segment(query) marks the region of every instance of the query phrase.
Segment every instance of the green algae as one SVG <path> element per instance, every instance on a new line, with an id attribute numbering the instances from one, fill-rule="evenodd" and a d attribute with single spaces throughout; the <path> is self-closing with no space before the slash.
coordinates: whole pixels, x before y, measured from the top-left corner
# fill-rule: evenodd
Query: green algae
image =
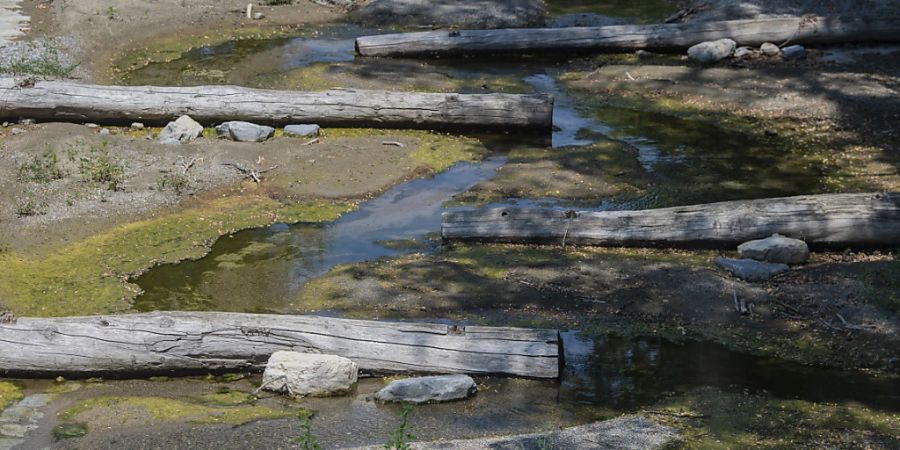
<path id="1" fill-rule="evenodd" d="M 179 421 L 204 424 L 223 423 L 237 425 L 259 420 L 273 419 L 290 416 L 293 412 L 256 405 L 224 406 L 214 406 L 162 397 L 121 397 L 112 396 L 90 398 L 79 403 L 61 413 L 63 420 L 71 421 L 85 416 L 86 413 L 97 412 L 115 417 L 124 422 L 131 420 L 139 420 L 141 412 L 147 414 L 152 420 L 160 422 L 170 422 Z"/>
<path id="2" fill-rule="evenodd" d="M 87 425 L 80 423 L 63 423 L 54 427 L 51 433 L 56 441 L 67 439 L 80 437 L 84 436 L 88 433 L 88 429 Z"/>
<path id="3" fill-rule="evenodd" d="M 0 381 L 0 412 L 15 401 L 19 400 L 24 397 L 24 394 L 21 387 L 13 383 L 5 381 Z"/>
<path id="4" fill-rule="evenodd" d="M 478 139 L 456 135 L 423 130 L 394 130 L 359 128 L 330 128 L 323 131 L 323 136 L 329 138 L 343 138 L 389 136 L 394 137 L 398 136 L 416 139 L 416 148 L 410 152 L 410 157 L 421 167 L 433 172 L 440 172 L 461 161 L 478 161 L 486 155 L 487 151 Z"/>
<path id="5" fill-rule="evenodd" d="M 4 304 L 21 316 L 57 316 L 108 313 L 128 310 L 130 300 L 138 293 L 137 288 L 127 282 L 129 278 L 155 265 L 204 256 L 218 237 L 238 230 L 266 225 L 276 222 L 317 222 L 333 220 L 354 206 L 342 202 L 308 201 L 286 205 L 269 197 L 255 196 L 237 196 L 217 199 L 204 205 L 124 225 L 62 248 L 51 250 L 41 255 L 22 255 L 11 253 L 0 253 L 0 263 L 5 268 L 0 273 L 0 290 L 5 293 Z"/>

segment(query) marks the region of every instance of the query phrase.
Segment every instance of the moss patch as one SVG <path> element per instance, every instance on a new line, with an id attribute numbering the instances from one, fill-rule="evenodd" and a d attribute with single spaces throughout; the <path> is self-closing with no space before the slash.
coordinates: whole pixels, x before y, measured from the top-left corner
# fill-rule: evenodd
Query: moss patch
<path id="1" fill-rule="evenodd" d="M 285 411 L 262 406 L 251 405 L 239 406 L 210 406 L 202 404 L 159 397 L 98 397 L 83 401 L 62 413 L 61 418 L 69 421 L 82 418 L 96 420 L 96 416 L 115 418 L 123 423 L 148 419 L 152 421 L 165 422 L 180 421 L 198 423 L 216 423 L 241 424 L 253 421 L 286 417 L 292 415 L 292 411 Z"/>
<path id="2" fill-rule="evenodd" d="M 52 435 L 57 441 L 65 439 L 74 438 L 85 436 L 88 432 L 88 428 L 85 424 L 77 423 L 64 423 L 56 426 L 52 431 Z"/>
<path id="3" fill-rule="evenodd" d="M 900 415 L 871 409 L 855 403 L 830 404 L 796 400 L 783 400 L 764 395 L 747 393 L 739 394 L 725 392 L 712 388 L 701 388 L 687 394 L 668 399 L 652 409 L 669 415 L 657 414 L 650 416 L 682 429 L 683 440 L 676 448 L 734 449 L 743 448 L 895 448 L 900 444 Z"/>
<path id="4" fill-rule="evenodd" d="M 349 203 L 312 201 L 289 205 L 267 197 L 250 195 L 220 198 L 199 206 L 159 217 L 127 224 L 38 257 L 0 252 L 0 263 L 5 268 L 0 273 L 0 291 L 5 293 L 4 303 L 20 316 L 57 316 L 107 313 L 127 310 L 131 299 L 138 293 L 136 287 L 127 283 L 127 279 L 155 265 L 204 256 L 217 237 L 239 230 L 266 225 L 277 221 L 288 222 L 306 221 L 315 222 L 333 220 L 353 207 Z"/>
<path id="5" fill-rule="evenodd" d="M 13 402 L 23 398 L 24 395 L 20 387 L 10 382 L 0 381 L 0 412 Z"/>
<path id="6" fill-rule="evenodd" d="M 461 161 L 475 161 L 484 157 L 487 151 L 479 140 L 467 137 L 422 130 L 392 130 L 357 128 L 330 128 L 323 132 L 324 136 L 331 138 L 342 138 L 384 136 L 397 136 L 410 137 L 417 140 L 417 148 L 410 153 L 410 157 L 423 168 L 436 172 L 445 170 L 454 164 Z"/>

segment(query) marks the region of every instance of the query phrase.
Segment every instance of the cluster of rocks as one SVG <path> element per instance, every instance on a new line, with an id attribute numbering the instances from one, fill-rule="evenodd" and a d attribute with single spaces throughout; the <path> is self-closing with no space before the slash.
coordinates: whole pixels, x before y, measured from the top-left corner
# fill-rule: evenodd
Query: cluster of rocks
<path id="1" fill-rule="evenodd" d="M 736 42 L 731 39 L 721 39 L 713 41 L 702 42 L 689 48 L 687 53 L 689 59 L 704 64 L 711 64 L 728 58 L 741 59 L 756 57 L 766 57 L 771 58 L 780 57 L 784 60 L 803 59 L 806 55 L 806 49 L 800 45 L 793 45 L 780 48 L 775 44 L 767 42 L 762 44 L 759 49 L 744 46 L 738 47 Z"/>
<path id="2" fill-rule="evenodd" d="M 243 121 L 227 121 L 215 127 L 217 137 L 242 142 L 262 142 L 267 140 L 275 134 L 275 128 Z M 197 138 L 203 133 L 204 127 L 187 115 L 183 115 L 176 120 L 168 123 L 160 133 L 158 139 L 161 144 L 180 144 L 189 142 Z M 309 137 L 318 135 L 320 129 L 319 125 L 305 124 L 286 126 L 284 130 L 286 136 Z M 143 128 L 142 124 L 133 124 L 132 128 L 139 125 Z"/>
<path id="3" fill-rule="evenodd" d="M 347 394 L 353 390 L 358 380 L 359 365 L 349 359 L 335 355 L 311 354 L 288 351 L 280 351 L 272 354 L 267 363 L 263 376 L 261 388 L 294 396 L 327 396 Z M 381 402 L 397 402 L 418 404 L 444 402 L 465 399 L 476 393 L 477 389 L 475 382 L 471 377 L 464 375 L 446 375 L 409 378 L 392 381 L 372 397 Z"/>
<path id="4" fill-rule="evenodd" d="M 809 257 L 809 248 L 804 241 L 784 236 L 776 233 L 767 238 L 749 241 L 738 246 L 739 259 L 720 257 L 715 258 L 715 263 L 738 278 L 747 281 L 766 281 L 779 274 L 784 273 L 790 270 L 790 265 L 805 263 Z"/>

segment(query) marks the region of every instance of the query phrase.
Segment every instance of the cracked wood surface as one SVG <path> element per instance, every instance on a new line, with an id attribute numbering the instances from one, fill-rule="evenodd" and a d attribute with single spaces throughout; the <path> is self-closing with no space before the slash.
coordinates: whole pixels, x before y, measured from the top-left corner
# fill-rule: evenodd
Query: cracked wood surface
<path id="1" fill-rule="evenodd" d="M 381 322 L 292 315 L 275 315 L 203 312 L 158 312 L 142 314 L 56 318 L 20 318 L 16 323 L 0 325 L 0 374 L 10 376 L 141 376 L 153 374 L 203 373 L 213 371 L 261 370 L 272 353 L 281 350 L 340 355 L 353 360 L 364 370 L 374 372 L 405 372 L 495 374 L 542 378 L 557 378 L 559 363 L 559 340 L 557 331 L 514 328 L 458 327 L 439 324 Z"/>
<path id="2" fill-rule="evenodd" d="M 163 124 L 185 114 L 206 125 L 229 120 L 240 120 L 277 125 L 296 123 L 316 123 L 327 126 L 351 126 L 433 128 L 523 129 L 536 133 L 549 132 L 552 125 L 553 98 L 545 95 L 427 93 L 414 93 L 356 90 L 333 90 L 321 92 L 284 91 L 224 86 L 169 87 L 139 86 L 97 86 L 58 81 L 37 81 L 33 87 L 20 87 L 15 79 L 0 77 L 0 118 L 14 119 L 24 117 L 41 120 L 127 124 L 136 121 L 152 124 Z"/>
<path id="3" fill-rule="evenodd" d="M 829 194 L 726 202 L 646 210 L 589 212 L 536 209 L 499 208 L 444 213 L 442 219 L 442 237 L 447 240 L 467 240 L 526 243 L 563 243 L 614 246 L 644 245 L 705 247 L 728 247 L 777 233 L 804 240 L 811 246 L 838 248 L 845 246 L 876 247 L 900 244 L 900 193 L 867 193 L 863 194 Z"/>
<path id="4" fill-rule="evenodd" d="M 734 39 L 739 45 L 758 46 L 764 42 L 804 44 L 875 42 L 895 42 L 900 40 L 900 17 L 855 18 L 804 16 L 672 24 L 638 25 L 620 25 L 596 27 L 575 27 L 559 28 L 433 31 L 357 37 L 356 44 L 357 52 L 363 56 L 406 56 L 463 53 L 509 53 L 525 51 L 582 50 L 613 51 L 644 49 L 655 50 L 681 50 L 701 42 L 726 38 Z"/>

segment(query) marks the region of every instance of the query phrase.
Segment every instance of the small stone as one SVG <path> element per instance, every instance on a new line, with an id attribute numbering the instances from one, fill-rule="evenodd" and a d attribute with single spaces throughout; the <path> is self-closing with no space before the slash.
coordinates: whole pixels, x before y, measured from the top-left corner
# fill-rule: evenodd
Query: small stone
<path id="1" fill-rule="evenodd" d="M 242 142 L 261 142 L 266 140 L 274 134 L 274 128 L 266 126 L 257 125 L 249 122 L 237 121 L 229 121 L 221 124 L 216 127 L 217 135 L 221 138 L 225 138 Z"/>
<path id="2" fill-rule="evenodd" d="M 13 127 L 10 132 L 13 136 L 25 133 L 25 130 L 21 128 L 19 128 Z"/>
<path id="3" fill-rule="evenodd" d="M 740 47 L 736 49 L 733 55 L 734 59 L 743 59 L 749 57 L 753 54 L 753 50 L 749 47 L 743 46 L 745 47 Z"/>
<path id="4" fill-rule="evenodd" d="M 319 135 L 320 131 L 320 126 L 315 124 L 300 124 L 298 125 L 288 125 L 284 127 L 284 134 L 288 136 L 309 137 L 315 137 Z"/>
<path id="5" fill-rule="evenodd" d="M 19 124 L 22 125 L 32 125 L 36 124 L 36 120 L 34 119 L 28 118 L 24 118 L 19 120 Z"/>
<path id="6" fill-rule="evenodd" d="M 769 42 L 761 44 L 760 49 L 761 53 L 767 56 L 771 57 L 779 55 L 781 53 L 781 49 L 776 45 Z"/>
<path id="7" fill-rule="evenodd" d="M 807 245 L 804 241 L 787 237 L 776 233 L 767 238 L 745 242 L 738 247 L 738 251 L 741 257 L 762 261 L 787 264 L 798 264 L 806 262 L 809 257 L 809 250 Z"/>
<path id="8" fill-rule="evenodd" d="M 348 393 L 357 382 L 358 374 L 358 368 L 357 364 L 346 358 L 334 355 L 311 354 L 287 351 L 278 351 L 271 355 L 265 369 L 262 382 L 266 390 L 278 392 L 283 392 L 296 396 L 324 396 Z"/>
<path id="9" fill-rule="evenodd" d="M 792 45 L 782 49 L 782 55 L 785 60 L 801 59 L 806 57 L 806 51 L 804 47 L 800 45 Z"/>
<path id="10" fill-rule="evenodd" d="M 419 404 L 434 402 L 444 402 L 464 399 L 474 394 L 477 390 L 476 384 L 471 377 L 464 375 L 449 375 L 447 376 L 432 376 L 411 378 L 393 381 L 375 394 L 375 399 L 384 402 L 399 402 Z"/>
<path id="11" fill-rule="evenodd" d="M 728 39 L 719 39 L 721 40 L 703 42 L 695 45 L 689 48 L 687 53 L 689 58 L 700 63 L 705 64 L 712 63 L 730 57 L 733 53 L 736 47 L 735 41 Z"/>
<path id="12" fill-rule="evenodd" d="M 141 130 L 145 129 L 145 125 L 143 123 L 139 122 L 134 122 L 130 125 L 130 129 L 133 130 Z"/>
<path id="13" fill-rule="evenodd" d="M 265 16 L 264 14 L 260 12 L 255 12 L 257 13 L 253 13 L 253 19 L 256 20 L 260 20 L 264 18 Z"/>
<path id="14" fill-rule="evenodd" d="M 99 130 L 99 134 L 102 135 L 110 135 L 110 130 L 106 128 L 102 128 Z"/>
<path id="15" fill-rule="evenodd" d="M 718 257 L 713 260 L 716 264 L 729 272 L 738 278 L 747 281 L 766 281 L 777 275 L 791 270 L 786 264 L 762 262 L 751 259 L 737 259 Z"/>
<path id="16" fill-rule="evenodd" d="M 6 121 L 5 120 L 2 124 L 3 128 L 8 127 L 10 126 L 10 123 Z"/>
<path id="17" fill-rule="evenodd" d="M 99 125 L 94 123 L 85 123 L 84 125 L 89 128 L 94 129 L 99 128 Z"/>
<path id="18" fill-rule="evenodd" d="M 202 134 L 204 127 L 187 115 L 183 115 L 173 122 L 169 122 L 159 135 L 159 142 L 163 144 L 176 144 L 185 143 L 193 140 Z"/>
<path id="19" fill-rule="evenodd" d="M 639 58 L 647 58 L 655 56 L 655 54 L 649 51 L 641 49 L 640 49 L 635 52 L 635 55 Z"/>

